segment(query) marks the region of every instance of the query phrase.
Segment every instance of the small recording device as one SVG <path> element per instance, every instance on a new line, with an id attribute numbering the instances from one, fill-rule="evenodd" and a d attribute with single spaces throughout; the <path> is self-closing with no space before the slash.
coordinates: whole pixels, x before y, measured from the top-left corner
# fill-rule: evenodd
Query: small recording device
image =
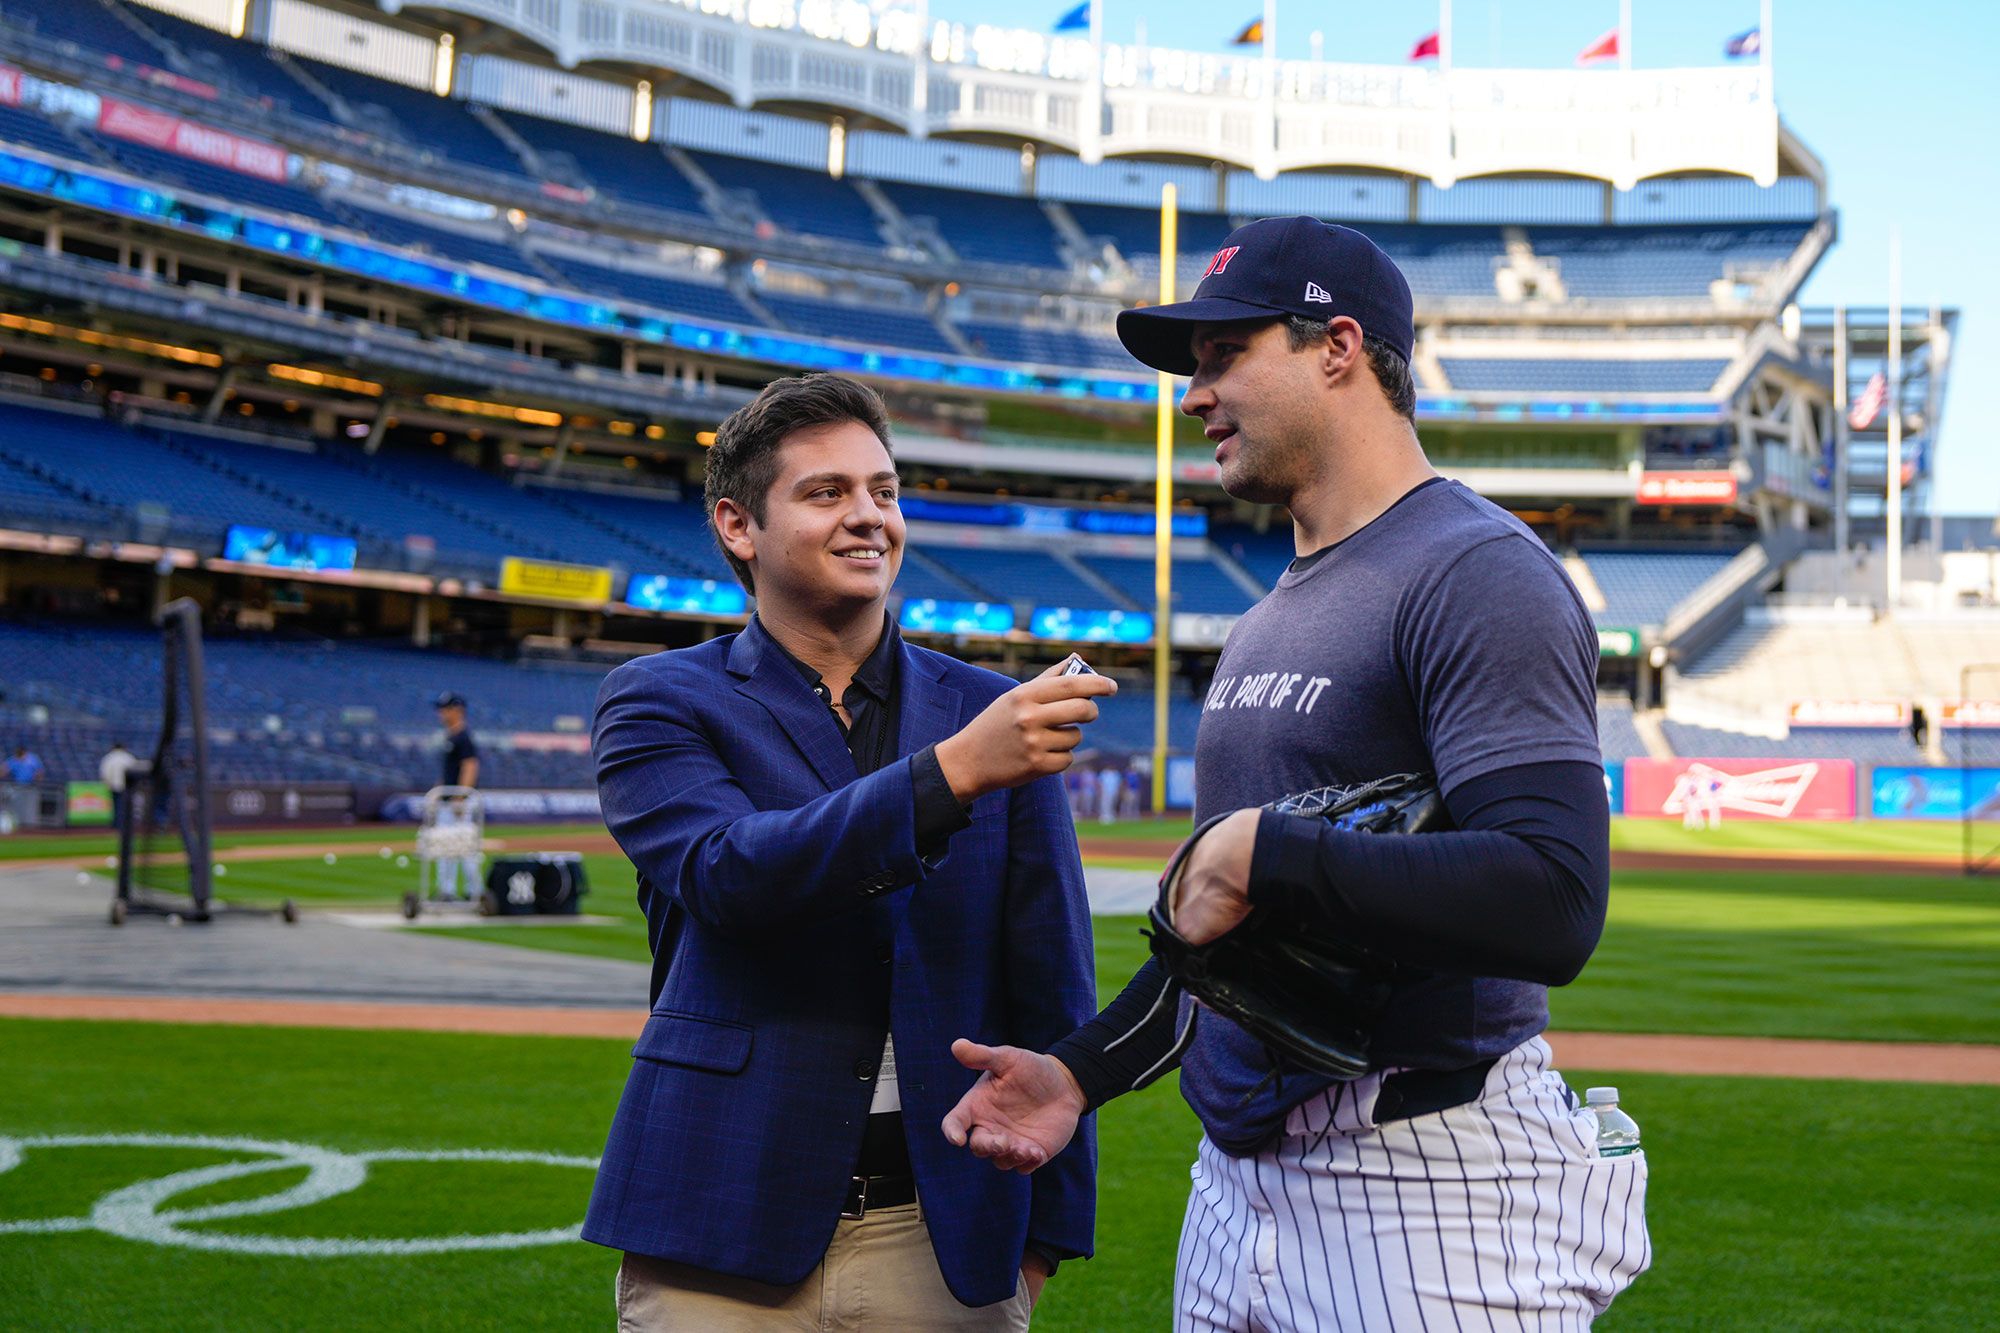
<path id="1" fill-rule="evenodd" d="M 1095 674 L 1092 668 L 1078 655 L 1073 653 L 1065 664 L 1059 674 L 1063 676 L 1070 676 L 1080 674 Z"/>

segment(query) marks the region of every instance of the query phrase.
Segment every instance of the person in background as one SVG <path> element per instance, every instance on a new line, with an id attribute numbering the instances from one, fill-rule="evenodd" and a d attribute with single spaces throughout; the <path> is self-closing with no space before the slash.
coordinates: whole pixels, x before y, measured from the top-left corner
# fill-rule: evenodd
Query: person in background
<path id="1" fill-rule="evenodd" d="M 10 782 L 25 785 L 31 785 L 41 780 L 46 770 L 42 760 L 25 745 L 18 745 L 6 765 L 7 778 Z"/>
<path id="2" fill-rule="evenodd" d="M 435 708 L 446 733 L 441 782 L 446 787 L 476 788 L 481 759 L 467 721 L 466 698 L 454 691 L 447 691 L 436 697 Z M 461 875 L 465 882 L 464 898 L 476 897 L 479 890 L 480 856 L 448 858 L 437 863 L 438 895 L 444 901 L 459 900 Z M 470 817 L 462 794 L 440 805 L 437 822 L 441 825 L 466 822 Z"/>
<path id="3" fill-rule="evenodd" d="M 121 742 L 116 739 L 101 759 L 99 769 L 100 779 L 109 791 L 112 804 L 112 823 L 114 828 L 123 826 L 128 777 L 131 769 L 141 762 Z"/>

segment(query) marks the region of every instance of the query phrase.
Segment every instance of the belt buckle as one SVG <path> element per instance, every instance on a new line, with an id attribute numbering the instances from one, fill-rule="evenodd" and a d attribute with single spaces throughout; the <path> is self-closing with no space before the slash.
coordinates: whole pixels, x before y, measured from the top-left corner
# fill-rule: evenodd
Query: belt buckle
<path id="1" fill-rule="evenodd" d="M 865 1216 L 869 1181 L 865 1176 L 851 1176 L 846 1198 L 840 1217 L 849 1220 L 858 1220 Z"/>

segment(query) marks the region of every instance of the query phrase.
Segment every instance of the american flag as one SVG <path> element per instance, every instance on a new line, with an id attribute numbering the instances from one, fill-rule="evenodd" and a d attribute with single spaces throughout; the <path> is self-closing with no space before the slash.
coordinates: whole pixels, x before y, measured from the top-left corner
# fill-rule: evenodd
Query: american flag
<path id="1" fill-rule="evenodd" d="M 1869 380 L 1862 393 L 1853 403 L 1848 418 L 1850 429 L 1862 431 L 1872 427 L 1881 414 L 1888 401 L 1888 389 L 1885 374 L 1877 371 Z"/>

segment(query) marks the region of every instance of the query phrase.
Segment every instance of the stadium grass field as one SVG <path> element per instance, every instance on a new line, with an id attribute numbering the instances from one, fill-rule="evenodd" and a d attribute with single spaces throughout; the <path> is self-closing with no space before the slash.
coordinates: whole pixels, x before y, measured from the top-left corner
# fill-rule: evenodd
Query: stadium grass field
<path id="1" fill-rule="evenodd" d="M 1567 1071 L 1572 1083 L 1617 1082 L 1647 1135 L 1656 1266 L 1616 1306 L 1606 1328 L 1963 1328 L 1990 1318 L 1990 1257 L 2000 1245 L 2000 1088 Z M 215 1134 L 299 1141 L 347 1150 L 483 1148 L 594 1156 L 628 1064 L 627 1043 L 594 1039 L 0 1020 L 0 1068 L 10 1071 L 0 1134 Z M 1557 1029 L 2000 1043 L 2000 892 L 1984 881 L 1775 868 L 1771 872 L 1620 872 L 1603 946 L 1580 982 L 1554 995 Z M 85 1232 L 6 1235 L 4 1220 L 79 1215 L 108 1190 L 228 1157 L 215 1151 L 151 1147 L 34 1149 L 0 1181 L 0 1322 L 24 1328 L 597 1328 L 607 1324 L 614 1257 L 581 1243 L 412 1257 L 293 1258 L 190 1251 Z M 1104 1115 L 1098 1259 L 1064 1269 L 1038 1311 L 1037 1329 L 1156 1329 L 1168 1326 L 1169 1281 L 1196 1125 L 1168 1083 L 1110 1106 Z M 580 1218 L 589 1174 L 572 1166 L 394 1161 L 375 1166 L 359 1190 L 295 1211 L 190 1225 L 193 1230 L 323 1237 L 411 1237 L 566 1226 Z M 222 892 L 247 899 L 289 895 L 311 905 L 390 907 L 415 874 L 382 863 L 377 830 L 329 867 L 320 856 L 236 863 Z M 639 959 L 646 953 L 628 866 L 617 856 L 592 856 L 589 912 L 614 918 L 611 926 L 465 927 L 455 937 Z M 1097 920 L 1100 987 L 1121 985 L 1143 953 L 1133 918 Z M 179 1195 L 177 1209 L 290 1186 L 304 1174 L 299 1168 Z M 1856 826 L 1777 830 L 1763 828 L 1760 850 L 1823 849 Z M 1652 826 L 1642 836 L 1708 851 L 1720 840 Z M 1936 847 L 1914 840 L 1855 853 L 1894 856 Z M 1150 824 L 1130 836 L 1172 836 Z"/>

